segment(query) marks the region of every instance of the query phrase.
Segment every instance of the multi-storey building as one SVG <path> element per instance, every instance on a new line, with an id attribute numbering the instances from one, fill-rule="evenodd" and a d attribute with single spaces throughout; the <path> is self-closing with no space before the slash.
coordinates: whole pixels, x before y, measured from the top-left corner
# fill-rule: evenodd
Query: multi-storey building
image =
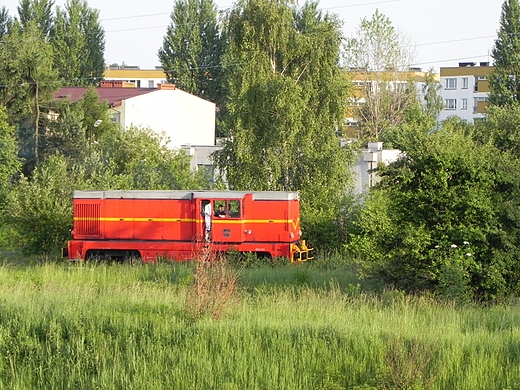
<path id="1" fill-rule="evenodd" d="M 484 118 L 488 103 L 489 87 L 487 76 L 494 68 L 487 62 L 480 62 L 478 66 L 476 62 L 463 62 L 457 67 L 448 67 L 440 68 L 440 80 L 442 88 L 440 93 L 444 101 L 445 107 L 439 116 L 439 120 L 443 120 L 451 116 L 458 116 L 469 123 L 473 123 Z"/>
<path id="2" fill-rule="evenodd" d="M 123 82 L 123 87 L 138 88 L 157 88 L 158 85 L 167 83 L 167 77 L 162 68 L 157 66 L 155 70 L 142 70 L 136 66 L 124 66 L 122 67 L 108 67 L 104 73 L 104 80 L 119 81 Z"/>

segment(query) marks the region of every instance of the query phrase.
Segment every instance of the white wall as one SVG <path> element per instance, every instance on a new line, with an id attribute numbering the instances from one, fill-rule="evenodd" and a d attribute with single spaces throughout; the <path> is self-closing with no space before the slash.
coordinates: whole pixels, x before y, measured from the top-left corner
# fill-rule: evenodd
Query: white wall
<path id="1" fill-rule="evenodd" d="M 369 171 L 376 168 L 379 163 L 382 163 L 386 165 L 397 160 L 403 152 L 396 149 L 390 149 L 382 150 L 382 143 L 378 143 L 370 143 L 368 148 L 363 150 L 361 154 L 358 156 L 355 165 L 351 168 L 355 175 L 355 180 L 354 193 L 359 195 L 368 190 L 368 188 L 379 182 L 380 178 L 376 173 L 370 173 Z"/>
<path id="2" fill-rule="evenodd" d="M 173 90 L 159 90 L 125 100 L 120 107 L 115 108 L 121 112 L 120 123 L 125 129 L 131 126 L 148 127 L 158 133 L 165 133 L 170 139 L 170 147 L 179 148 L 183 145 L 213 146 L 215 141 L 215 104 L 178 89 Z"/>

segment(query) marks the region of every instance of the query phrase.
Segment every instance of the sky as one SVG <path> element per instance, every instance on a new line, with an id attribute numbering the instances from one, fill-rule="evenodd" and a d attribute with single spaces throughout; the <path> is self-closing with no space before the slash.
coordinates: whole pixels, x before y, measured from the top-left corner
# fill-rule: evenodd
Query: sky
<path id="1" fill-rule="evenodd" d="M 370 18 L 377 9 L 391 20 L 395 28 L 410 40 L 415 47 L 415 63 L 411 65 L 426 71 L 433 67 L 438 73 L 439 67 L 457 67 L 459 62 L 492 62 L 491 52 L 497 33 L 503 0 L 330 0 L 321 0 L 318 7 L 325 12 L 337 14 L 343 22 L 343 30 L 346 37 L 353 37 L 363 18 Z M 142 69 L 153 69 L 160 64 L 157 53 L 162 44 L 167 27 L 170 23 L 170 14 L 173 8 L 174 0 L 87 0 L 89 7 L 99 10 L 101 23 L 105 31 L 105 59 L 108 65 L 114 63 L 138 66 Z M 18 0 L 2 0 L 12 17 L 17 15 Z M 223 11 L 232 7 L 234 2 L 230 0 L 215 0 L 218 9 Z M 55 0 L 55 6 L 63 6 L 66 0 Z"/>

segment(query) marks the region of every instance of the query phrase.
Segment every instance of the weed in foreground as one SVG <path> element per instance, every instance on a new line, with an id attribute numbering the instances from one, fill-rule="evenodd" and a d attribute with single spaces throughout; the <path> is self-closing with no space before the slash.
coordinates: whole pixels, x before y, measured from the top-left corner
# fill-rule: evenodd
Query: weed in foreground
<path id="1" fill-rule="evenodd" d="M 193 319 L 198 319 L 205 315 L 210 315 L 213 320 L 221 318 L 225 309 L 234 297 L 237 289 L 237 283 L 240 270 L 230 266 L 227 262 L 225 256 L 213 253 L 207 246 L 196 259 L 196 268 L 192 285 L 188 291 L 186 299 L 186 311 L 189 317 Z"/>
<path id="2" fill-rule="evenodd" d="M 383 386 L 384 389 L 430 389 L 437 375 L 433 369 L 431 360 L 434 356 L 434 346 L 421 344 L 418 340 L 403 340 L 397 337 L 390 345 L 385 357 L 385 363 L 388 370 L 388 383 Z"/>

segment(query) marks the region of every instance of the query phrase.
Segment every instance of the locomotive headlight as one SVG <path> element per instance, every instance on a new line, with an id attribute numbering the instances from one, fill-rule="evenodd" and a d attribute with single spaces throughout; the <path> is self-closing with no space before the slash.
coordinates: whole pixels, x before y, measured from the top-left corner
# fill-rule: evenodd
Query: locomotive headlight
<path id="1" fill-rule="evenodd" d="M 250 235 L 252 233 L 251 230 L 245 230 L 244 233 Z"/>
<path id="2" fill-rule="evenodd" d="M 299 235 L 301 238 L 302 234 L 302 232 L 300 229 L 299 231 Z"/>
<path id="3" fill-rule="evenodd" d="M 290 231 L 289 236 L 291 239 L 294 238 L 294 234 L 291 232 Z"/>

